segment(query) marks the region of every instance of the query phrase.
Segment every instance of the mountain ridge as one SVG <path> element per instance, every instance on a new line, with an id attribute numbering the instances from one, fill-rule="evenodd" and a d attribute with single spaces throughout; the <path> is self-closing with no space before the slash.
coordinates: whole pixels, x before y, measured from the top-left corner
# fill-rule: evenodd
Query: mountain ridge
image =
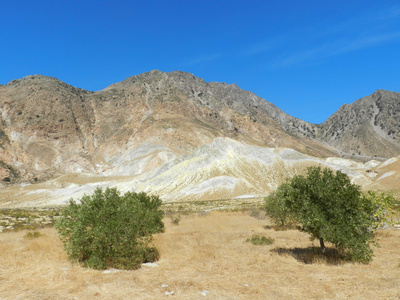
<path id="1" fill-rule="evenodd" d="M 178 71 L 167 73 L 156 70 L 130 77 L 120 82 L 111 85 L 100 91 L 93 92 L 71 86 L 53 77 L 38 75 L 29 76 L 12 81 L 0 88 L 2 119 L 0 139 L 3 146 L 3 155 L 9 159 L 0 159 L 10 167 L 10 159 L 27 162 L 31 151 L 33 156 L 50 140 L 51 156 L 74 157 L 92 171 L 96 171 L 96 164 L 104 160 L 100 151 L 111 152 L 107 149 L 107 144 L 124 144 L 137 147 L 146 140 L 172 148 L 178 154 L 183 154 L 185 146 L 190 152 L 204 143 L 210 143 L 214 137 L 225 136 L 252 144 L 256 144 L 271 147 L 289 147 L 304 153 L 320 157 L 339 156 L 358 158 L 364 156 L 375 157 L 377 152 L 388 158 L 400 152 L 400 145 L 393 146 L 390 138 L 382 134 L 375 135 L 371 141 L 371 128 L 366 128 L 361 121 L 343 134 L 342 121 L 356 103 L 366 101 L 361 99 L 352 104 L 343 106 L 324 123 L 317 125 L 290 116 L 271 103 L 249 91 L 244 91 L 234 84 L 207 82 L 189 73 Z M 373 145 L 377 139 L 385 148 L 378 152 L 374 147 L 370 152 L 363 142 L 354 143 L 354 148 L 340 142 L 341 134 L 345 136 L 345 141 L 362 131 L 368 132 L 363 135 Z M 21 133 L 25 133 L 26 139 L 32 141 L 32 147 L 22 146 L 17 142 Z M 380 99 L 391 92 L 379 90 L 369 97 Z M 71 149 L 63 156 L 59 147 L 62 142 L 69 145 Z M 36 163 L 39 167 L 49 161 L 47 157 Z M 388 136 L 399 136 L 398 131 L 390 130 Z M 160 130 L 164 133 L 155 141 L 155 137 Z M 22 178 L 30 170 L 21 170 Z M 47 177 L 32 173 L 29 177 Z M 384 118 L 377 118 L 380 127 Z M 6 131 L 10 126 L 14 128 L 7 135 Z M 49 167 L 54 164 L 54 159 L 50 159 Z M 198 127 L 199 131 L 193 132 L 192 127 Z M 381 102 L 377 107 L 383 107 L 388 110 Z M 27 169 L 36 169 L 33 165 Z M 57 139 L 61 143 L 53 143 Z M 336 131 L 331 133 L 336 125 Z"/>
<path id="2" fill-rule="evenodd" d="M 208 82 L 189 73 L 178 71 L 167 73 L 155 70 L 149 72 L 130 77 L 98 91 L 89 91 L 71 86 L 55 78 L 39 75 L 28 76 L 0 86 L 0 177 L 5 183 L 32 182 L 43 182 L 69 174 L 86 174 L 97 177 L 107 176 L 112 177 L 125 176 L 133 181 L 130 186 L 147 191 L 151 188 L 165 194 L 169 186 L 177 183 L 169 182 L 167 178 L 173 178 L 174 164 L 181 166 L 179 170 L 192 174 L 192 184 L 184 178 L 172 194 L 183 199 L 186 190 L 205 191 L 207 186 L 224 185 L 237 186 L 225 194 L 234 197 L 248 189 L 258 195 L 262 194 L 261 187 L 268 192 L 286 175 L 293 174 L 308 164 L 327 164 L 328 157 L 339 157 L 362 161 L 385 159 L 399 155 L 400 93 L 380 90 L 351 104 L 344 105 L 322 124 L 312 124 L 286 114 L 275 105 L 249 91 L 242 90 L 235 84 Z M 240 158 L 240 153 L 230 155 L 223 163 L 219 161 L 211 145 L 222 144 L 233 149 L 258 149 L 272 158 L 269 148 L 281 153 L 285 149 L 291 149 L 296 157 L 305 155 L 304 161 L 294 164 L 284 162 L 290 158 L 274 154 L 274 168 L 253 158 L 250 150 Z M 196 162 L 208 156 L 210 161 L 222 165 L 209 172 L 209 168 Z M 262 176 L 276 173 L 276 168 L 283 168 L 274 180 L 263 180 Z M 150 174 L 158 174 L 160 188 L 152 180 Z M 363 181 L 371 183 L 369 174 L 362 174 Z M 207 193 L 208 197 L 217 197 L 221 192 Z M 198 200 L 206 196 L 189 194 Z M 199 149 L 206 149 L 204 154 L 197 155 Z M 268 187 L 263 181 L 271 183 Z"/>

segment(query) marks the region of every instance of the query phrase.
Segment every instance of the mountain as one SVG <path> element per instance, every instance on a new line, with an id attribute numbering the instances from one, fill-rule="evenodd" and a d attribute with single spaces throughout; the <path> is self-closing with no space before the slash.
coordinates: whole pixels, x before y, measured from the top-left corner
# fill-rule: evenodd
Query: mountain
<path id="1" fill-rule="evenodd" d="M 35 184 L 23 188 L 24 192 L 16 192 L 15 187 L 3 186 L 3 199 L 23 199 L 27 194 L 29 199 L 60 197 L 60 193 L 75 193 L 88 191 L 80 186 L 91 187 L 113 184 L 125 188 L 157 193 L 169 200 L 215 199 L 245 195 L 264 195 L 272 190 L 287 177 L 303 170 L 305 166 L 319 164 L 345 170 L 364 184 L 374 184 L 374 179 L 366 170 L 379 165 L 376 160 L 371 163 L 352 162 L 339 157 L 362 161 L 374 158 L 383 160 L 400 154 L 399 132 L 399 94 L 380 90 L 372 95 L 342 107 L 323 124 L 316 125 L 291 117 L 269 102 L 235 85 L 205 81 L 188 73 L 151 71 L 127 79 L 96 92 L 79 89 L 53 78 L 39 75 L 29 76 L 0 86 L 0 177 L 6 183 L 30 182 Z M 52 191 L 53 196 L 47 194 L 53 189 L 65 189 L 69 187 L 73 190 Z M 40 189 L 46 190 L 42 196 L 31 190 Z M 330 162 L 335 156 L 337 164 Z"/>
<path id="2" fill-rule="evenodd" d="M 358 100 L 351 104 L 344 105 L 318 128 L 318 138 L 328 144 L 344 153 L 357 157 L 368 156 L 389 158 L 400 154 L 400 93 L 379 90 L 371 95 Z"/>
<path id="3" fill-rule="evenodd" d="M 227 137 L 250 144 L 271 147 L 289 147 L 314 156 L 331 156 L 335 154 L 333 149 L 305 137 L 289 134 L 280 123 L 295 123 L 300 128 L 312 130 L 308 123 L 292 118 L 274 106 L 250 92 L 244 91 L 236 86 L 219 83 L 208 83 L 187 73 L 179 72 L 165 73 L 158 71 L 154 71 L 135 76 L 97 92 L 90 92 L 70 86 L 56 79 L 37 75 L 14 81 L 0 88 L 1 125 L 0 132 L 2 147 L 1 159 L 4 169 L 9 169 L 13 178 L 45 180 L 54 176 L 72 172 L 88 172 L 98 174 L 109 174 L 134 175 L 153 168 L 183 154 L 188 154 L 201 145 L 211 143 L 215 137 Z M 146 156 L 148 161 L 144 164 L 141 156 Z"/>

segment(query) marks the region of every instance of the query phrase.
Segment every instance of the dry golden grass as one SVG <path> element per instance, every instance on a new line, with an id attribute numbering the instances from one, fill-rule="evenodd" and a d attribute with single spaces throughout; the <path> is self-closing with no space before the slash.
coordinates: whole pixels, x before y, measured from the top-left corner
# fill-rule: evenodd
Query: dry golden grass
<path id="1" fill-rule="evenodd" d="M 26 231 L 0 233 L 0 299 L 157 299 L 167 297 L 173 297 L 179 299 L 203 299 L 202 291 L 210 291 L 205 298 L 216 299 L 400 299 L 400 230 L 391 229 L 379 232 L 380 248 L 376 249 L 373 262 L 368 265 L 345 263 L 333 265 L 316 258 L 316 262 L 308 264 L 303 262 L 313 256 L 311 247 L 316 245 L 309 241 L 308 235 L 295 230 L 277 231 L 265 228 L 270 222 L 250 217 L 247 213 L 235 212 L 214 212 L 205 216 L 194 214 L 182 217 L 178 225 L 171 224 L 171 218 L 165 218 L 166 232 L 155 236 L 155 243 L 161 254 L 161 258 L 156 267 L 144 266 L 139 270 L 114 272 L 106 274 L 101 271 L 89 270 L 70 263 L 62 250 L 62 246 L 54 229 L 48 228 L 40 230 L 41 236 L 34 239 L 24 238 Z M 275 239 L 274 245 L 266 246 L 255 246 L 245 240 L 255 234 L 262 234 Z M 175 291 L 173 296 L 166 296 L 165 292 Z"/>

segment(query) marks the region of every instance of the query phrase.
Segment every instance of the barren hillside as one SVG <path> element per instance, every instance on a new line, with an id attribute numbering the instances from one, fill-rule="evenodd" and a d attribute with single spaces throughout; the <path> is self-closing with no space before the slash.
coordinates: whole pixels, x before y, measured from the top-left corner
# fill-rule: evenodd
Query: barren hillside
<path id="1" fill-rule="evenodd" d="M 0 190 L 3 205 L 18 205 L 26 201 L 36 201 L 26 205 L 59 204 L 73 196 L 78 197 L 98 186 L 117 186 L 124 190 L 140 190 L 161 195 L 167 201 L 264 196 L 274 189 L 288 176 L 304 171 L 305 167 L 316 164 L 343 170 L 364 186 L 380 186 L 397 189 L 375 174 L 375 170 L 385 159 L 399 155 L 400 97 L 398 93 L 379 91 L 350 105 L 345 105 L 321 125 L 311 124 L 287 115 L 271 103 L 235 85 L 205 81 L 188 73 L 152 71 L 126 79 L 95 93 L 73 87 L 54 78 L 36 75 L 13 81 L 0 87 L 0 177 L 4 184 Z M 351 157 L 354 161 L 343 159 Z"/>
<path id="2" fill-rule="evenodd" d="M 358 100 L 351 104 L 345 104 L 325 122 L 319 126 L 319 138 L 340 151 L 345 154 L 351 155 L 355 158 L 370 157 L 381 157 L 388 158 L 400 155 L 400 93 L 379 90 L 371 95 Z"/>

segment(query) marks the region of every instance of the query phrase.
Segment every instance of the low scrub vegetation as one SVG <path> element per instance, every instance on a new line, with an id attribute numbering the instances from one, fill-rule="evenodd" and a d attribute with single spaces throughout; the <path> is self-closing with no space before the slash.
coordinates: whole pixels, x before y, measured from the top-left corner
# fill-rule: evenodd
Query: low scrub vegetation
<path id="1" fill-rule="evenodd" d="M 30 231 L 26 233 L 24 237 L 26 239 L 35 239 L 41 236 L 41 233 L 38 231 Z"/>
<path id="2" fill-rule="evenodd" d="M 153 234 L 163 231 L 164 225 L 162 221 L 163 213 L 160 209 L 161 201 L 158 196 L 149 196 L 144 193 L 136 193 L 128 192 L 121 196 L 118 190 L 114 188 L 108 188 L 104 191 L 98 188 L 93 195 L 83 197 L 79 204 L 72 200 L 62 213 L 55 226 L 64 244 L 64 248 L 71 260 L 80 262 L 86 267 L 97 269 L 115 268 L 120 269 L 138 269 L 142 263 L 156 261 L 159 257 L 159 253 L 155 247 L 150 246 Z"/>
<path id="3" fill-rule="evenodd" d="M 172 212 L 174 213 L 169 212 L 171 213 L 168 213 L 169 218 L 171 219 L 171 223 L 175 225 L 179 225 L 179 224 L 181 220 L 181 215 L 178 213 Z"/>
<path id="4" fill-rule="evenodd" d="M 249 237 L 246 241 L 251 243 L 254 245 L 269 245 L 273 244 L 274 240 L 273 238 L 262 235 L 254 234 L 250 239 Z"/>
<path id="5" fill-rule="evenodd" d="M 30 229 L 38 229 L 38 228 L 54 226 L 55 220 L 59 217 L 61 210 L 60 208 L 26 209 L 18 208 L 14 209 L 7 208 L 3 209 L 0 209 L 0 232 L 5 231 L 15 230 Z"/>

